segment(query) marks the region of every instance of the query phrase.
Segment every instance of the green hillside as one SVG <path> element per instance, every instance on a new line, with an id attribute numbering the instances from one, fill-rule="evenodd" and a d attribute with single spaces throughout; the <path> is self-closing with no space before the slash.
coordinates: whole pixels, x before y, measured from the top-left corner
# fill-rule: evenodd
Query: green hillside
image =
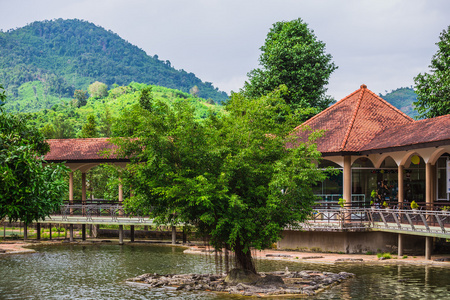
<path id="1" fill-rule="evenodd" d="M 51 109 L 45 109 L 35 112 L 26 114 L 29 118 L 29 123 L 42 131 L 47 138 L 68 138 L 121 136 L 124 132 L 120 119 L 132 114 L 138 104 L 141 90 L 147 86 L 146 84 L 132 83 L 130 85 L 124 86 L 118 86 L 108 91 L 108 96 L 101 98 L 89 97 L 86 104 L 80 107 L 75 100 L 69 102 L 61 101 L 57 104 L 53 105 Z M 218 105 L 211 101 L 207 101 L 201 98 L 194 97 L 188 93 L 183 92 L 158 86 L 152 86 L 152 91 L 153 99 L 162 101 L 170 105 L 172 105 L 180 101 L 188 101 L 196 108 L 196 117 L 200 119 L 205 117 L 210 109 L 217 111 L 222 110 L 224 106 Z M 90 118 L 92 117 L 95 134 L 87 136 L 83 136 L 83 127 L 88 124 Z"/>
<path id="2" fill-rule="evenodd" d="M 380 98 L 381 97 L 406 114 L 411 117 L 414 118 L 418 116 L 418 114 L 414 107 L 413 102 L 417 102 L 417 96 L 413 88 L 402 87 L 385 94 L 386 95 L 380 94 Z"/>
<path id="3" fill-rule="evenodd" d="M 203 82 L 192 73 L 173 68 L 169 61 L 160 61 L 157 56 L 149 56 L 142 50 L 124 40 L 116 34 L 86 21 L 74 19 L 70 20 L 58 20 L 34 22 L 24 27 L 0 33 L 0 81 L 7 90 L 9 101 L 8 110 L 23 111 L 34 111 L 45 108 L 49 108 L 62 100 L 68 100 L 72 98 L 75 90 L 80 89 L 86 90 L 90 83 L 97 81 L 107 84 L 111 88 L 114 84 L 125 86 L 133 82 L 139 82 L 176 89 L 188 93 L 194 88 L 198 97 L 206 99 L 213 99 L 217 104 L 229 98 L 225 92 L 221 92 L 209 82 Z M 33 106 L 26 102 L 20 103 L 24 100 L 35 102 Z"/>

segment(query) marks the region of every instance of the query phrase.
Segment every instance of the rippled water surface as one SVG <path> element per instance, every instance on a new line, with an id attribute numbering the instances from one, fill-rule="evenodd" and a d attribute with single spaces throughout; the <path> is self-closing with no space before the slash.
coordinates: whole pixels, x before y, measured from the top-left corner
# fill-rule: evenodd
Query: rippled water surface
<path id="1" fill-rule="evenodd" d="M 183 254 L 183 248 L 151 245 L 123 245 L 98 244 L 94 245 L 55 245 L 36 248 L 39 253 L 23 255 L 7 256 L 0 257 L 0 299 L 169 299 L 243 299 L 239 297 L 205 292 L 201 293 L 185 293 L 169 289 L 150 289 L 143 285 L 126 283 L 126 279 L 145 273 L 212 273 L 216 270 L 214 262 L 204 256 Z M 310 299 L 450 299 L 450 269 L 437 267 L 419 266 L 399 266 L 336 265 L 293 263 L 259 260 L 257 264 L 260 271 L 284 270 L 287 266 L 291 270 L 315 270 L 336 272 L 345 271 L 355 273 L 357 277 Z"/>

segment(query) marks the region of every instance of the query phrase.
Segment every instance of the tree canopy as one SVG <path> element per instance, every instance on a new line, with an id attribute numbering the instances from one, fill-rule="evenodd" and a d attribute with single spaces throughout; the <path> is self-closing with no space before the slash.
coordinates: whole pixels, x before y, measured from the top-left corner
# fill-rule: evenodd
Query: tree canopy
<path id="1" fill-rule="evenodd" d="M 121 150 L 121 155 L 129 157 L 133 160 L 123 177 L 133 189 L 134 196 L 125 202 L 127 209 L 145 211 L 161 223 L 184 224 L 194 225 L 200 233 L 209 237 L 211 244 L 218 250 L 225 248 L 234 251 L 237 263 L 242 268 L 256 272 L 251 256 L 250 248 L 263 249 L 269 247 L 278 240 L 286 225 L 296 226 L 312 212 L 311 205 L 315 199 L 310 186 L 324 178 L 324 172 L 316 168 L 314 162 L 321 158 L 313 142 L 299 143 L 290 135 L 290 131 L 298 122 L 298 118 L 282 98 L 283 89 L 250 101 L 240 93 L 232 94 L 224 114 L 218 115 L 212 111 L 203 121 L 196 120 L 194 110 L 186 100 L 171 107 L 160 101 L 152 101 L 150 109 L 143 109 L 132 118 L 126 118 L 124 122 L 132 121 L 135 130 L 129 139 L 115 139 Z M 292 147 L 285 147 L 289 141 Z"/>
<path id="2" fill-rule="evenodd" d="M 261 67 L 248 72 L 249 81 L 245 83 L 243 90 L 248 97 L 256 97 L 265 95 L 284 84 L 288 87 L 289 92 L 283 96 L 287 103 L 294 109 L 314 108 L 313 113 L 317 113 L 329 106 L 334 100 L 325 94 L 329 78 L 332 72 L 337 68 L 332 61 L 332 56 L 325 53 L 325 43 L 317 39 L 313 31 L 300 19 L 275 23 L 267 35 L 264 45 L 260 48 L 262 52 L 259 59 Z"/>
<path id="3" fill-rule="evenodd" d="M 0 105 L 0 220 L 7 216 L 10 221 L 20 220 L 27 224 L 44 218 L 60 206 L 67 190 L 67 183 L 65 179 L 66 169 L 63 165 L 47 164 L 42 157 L 49 150 L 49 146 L 45 141 L 42 135 L 33 127 L 26 125 L 26 118 L 4 112 Z M 0 91 L 0 99 L 3 103 L 5 99 L 4 94 Z"/>
<path id="4" fill-rule="evenodd" d="M 443 115 L 450 114 L 450 26 L 440 34 L 440 41 L 436 44 L 439 48 L 437 52 L 432 58 L 429 73 L 421 73 L 414 78 L 415 84 L 415 88 L 417 95 L 417 102 L 414 103 L 419 113 L 419 117 L 426 118 L 430 118 Z"/>

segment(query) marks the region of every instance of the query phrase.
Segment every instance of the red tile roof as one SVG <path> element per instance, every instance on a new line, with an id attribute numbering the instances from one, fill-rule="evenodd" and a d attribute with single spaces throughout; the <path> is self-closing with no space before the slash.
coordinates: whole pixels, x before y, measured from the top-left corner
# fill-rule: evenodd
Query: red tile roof
<path id="1" fill-rule="evenodd" d="M 446 144 L 450 144 L 450 115 L 445 115 L 443 116 L 416 121 L 410 124 L 396 126 L 392 128 L 388 128 L 377 136 L 363 147 L 359 150 L 364 151 L 374 152 L 374 150 L 403 147 L 407 147 L 412 148 L 427 144 L 431 146 L 447 141 Z"/>
<path id="2" fill-rule="evenodd" d="M 296 128 L 295 131 L 300 140 L 305 140 L 309 133 L 300 129 L 307 128 L 314 130 L 325 130 L 324 136 L 317 140 L 318 150 L 324 153 L 331 153 L 354 152 L 358 151 L 372 140 L 381 132 L 388 128 L 396 126 L 409 124 L 415 121 L 368 89 L 366 85 L 362 85 L 359 89 L 336 103 Z"/>
<path id="3" fill-rule="evenodd" d="M 86 138 L 84 139 L 53 139 L 47 140 L 50 146 L 50 152 L 45 157 L 46 160 L 50 162 L 65 161 L 69 162 L 88 161 L 106 161 L 117 160 L 115 156 L 107 157 L 102 151 L 118 147 L 110 143 L 108 138 Z"/>

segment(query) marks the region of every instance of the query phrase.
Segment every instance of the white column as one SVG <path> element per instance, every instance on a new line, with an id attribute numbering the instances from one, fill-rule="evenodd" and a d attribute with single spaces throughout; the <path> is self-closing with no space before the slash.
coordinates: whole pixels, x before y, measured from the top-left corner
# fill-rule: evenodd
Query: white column
<path id="1" fill-rule="evenodd" d="M 351 179 L 352 181 L 351 174 L 351 156 L 344 156 L 343 180 L 343 197 L 346 201 L 346 206 L 350 207 L 351 205 L 352 199 L 351 195 L 352 193 L 351 189 L 352 185 Z"/>
<path id="2" fill-rule="evenodd" d="M 68 203 L 72 204 L 73 198 L 73 172 L 70 172 L 69 175 L 69 200 L 70 202 Z"/>
<path id="3" fill-rule="evenodd" d="M 398 168 L 398 207 L 403 209 L 406 208 L 402 206 L 402 205 L 404 201 L 404 167 L 403 165 L 399 165 Z"/>
<path id="4" fill-rule="evenodd" d="M 433 203 L 432 196 L 432 168 L 431 163 L 426 163 L 426 168 L 425 172 L 426 172 L 425 176 L 426 181 L 425 188 L 426 195 L 425 197 L 426 201 L 427 209 L 431 209 L 432 201 Z"/>

